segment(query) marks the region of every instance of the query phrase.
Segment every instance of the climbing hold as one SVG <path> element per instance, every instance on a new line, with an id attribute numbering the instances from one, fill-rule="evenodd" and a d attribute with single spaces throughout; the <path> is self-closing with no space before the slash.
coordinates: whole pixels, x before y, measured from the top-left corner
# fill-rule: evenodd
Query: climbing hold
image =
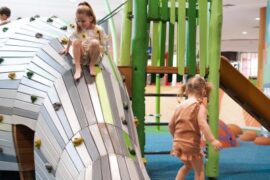
<path id="1" fill-rule="evenodd" d="M 126 76 L 122 75 L 122 80 L 125 84 L 126 80 Z"/>
<path id="2" fill-rule="evenodd" d="M 61 44 L 64 45 L 66 45 L 68 43 L 68 39 L 66 38 L 62 38 L 61 40 Z"/>
<path id="3" fill-rule="evenodd" d="M 134 122 L 137 128 L 139 125 L 139 121 L 137 117 L 135 115 L 134 118 Z"/>
<path id="4" fill-rule="evenodd" d="M 78 137 L 74 138 L 72 142 L 75 147 L 81 145 L 84 141 L 84 139 L 82 138 L 76 138 Z"/>
<path id="5" fill-rule="evenodd" d="M 54 15 L 52 16 L 50 17 L 52 18 L 59 18 L 55 15 Z"/>
<path id="6" fill-rule="evenodd" d="M 73 29 L 75 28 L 75 25 L 73 24 L 68 25 Z"/>
<path id="7" fill-rule="evenodd" d="M 17 17 L 17 20 L 23 19 L 21 17 Z"/>
<path id="8" fill-rule="evenodd" d="M 39 16 L 38 14 L 33 17 L 35 18 L 40 18 L 40 14 Z"/>
<path id="9" fill-rule="evenodd" d="M 127 125 L 128 124 L 127 120 L 123 117 L 121 117 L 121 120 L 122 124 Z"/>
<path id="10" fill-rule="evenodd" d="M 67 30 L 67 26 L 63 26 L 59 28 L 62 30 Z"/>
<path id="11" fill-rule="evenodd" d="M 8 29 L 9 28 L 5 27 L 1 30 L 4 32 L 8 31 Z"/>
<path id="12" fill-rule="evenodd" d="M 35 18 L 34 17 L 30 17 L 30 22 L 35 20 Z"/>
<path id="13" fill-rule="evenodd" d="M 36 102 L 37 98 L 37 96 L 31 96 L 31 102 L 34 103 Z"/>
<path id="14" fill-rule="evenodd" d="M 127 17 L 130 21 L 131 20 L 135 17 L 134 16 L 132 13 L 133 12 L 128 12 Z"/>
<path id="15" fill-rule="evenodd" d="M 16 73 L 14 72 L 10 72 L 8 75 L 8 77 L 12 80 L 14 80 L 16 77 Z"/>
<path id="16" fill-rule="evenodd" d="M 49 173 L 51 173 L 53 169 L 52 165 L 48 163 L 45 163 L 45 167 Z"/>
<path id="17" fill-rule="evenodd" d="M 0 115 L 0 123 L 3 122 L 4 118 L 4 116 L 2 115 Z"/>
<path id="18" fill-rule="evenodd" d="M 56 103 L 54 103 L 53 106 L 55 111 L 57 111 L 61 108 L 62 104 L 58 102 Z"/>
<path id="19" fill-rule="evenodd" d="M 40 149 L 42 142 L 41 144 L 41 139 L 37 139 L 36 141 L 35 139 L 34 146 L 38 149 Z"/>
<path id="20" fill-rule="evenodd" d="M 34 74 L 34 72 L 30 71 L 26 73 L 28 78 L 28 79 L 32 79 L 32 78 Z"/>
<path id="21" fill-rule="evenodd" d="M 0 63 L 1 65 L 4 61 L 4 58 L 0 58 Z"/>
<path id="22" fill-rule="evenodd" d="M 142 158 L 143 163 L 146 165 L 147 164 L 147 160 L 144 158 Z"/>
<path id="23" fill-rule="evenodd" d="M 49 23 L 53 22 L 53 19 L 52 18 L 48 18 L 47 21 Z"/>
<path id="24" fill-rule="evenodd" d="M 129 153 L 134 156 L 135 154 L 136 156 L 136 153 L 134 149 L 129 147 L 128 146 Z"/>
<path id="25" fill-rule="evenodd" d="M 123 105 L 125 110 L 128 110 L 129 107 L 127 102 L 123 102 L 125 103 Z"/>
<path id="26" fill-rule="evenodd" d="M 43 34 L 39 33 L 36 33 L 35 35 L 36 39 L 37 37 L 38 39 L 43 37 Z"/>

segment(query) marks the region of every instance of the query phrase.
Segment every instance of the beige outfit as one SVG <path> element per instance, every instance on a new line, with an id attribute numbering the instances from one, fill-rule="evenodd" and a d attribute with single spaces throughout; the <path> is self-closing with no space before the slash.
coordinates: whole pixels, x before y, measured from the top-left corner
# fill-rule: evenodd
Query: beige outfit
<path id="1" fill-rule="evenodd" d="M 173 145 L 172 149 L 171 154 L 176 156 L 183 160 L 189 160 L 201 158 L 203 157 L 200 146 L 201 138 L 201 129 L 210 129 L 208 128 L 204 128 L 208 126 L 207 121 L 207 114 L 205 114 L 204 120 L 198 120 L 198 113 L 201 106 L 205 106 L 202 103 L 194 99 L 188 99 L 183 102 L 177 107 L 171 120 L 169 123 L 169 129 L 173 137 Z M 203 132 L 207 140 L 210 141 L 214 140 L 214 136 L 212 135 L 211 131 L 203 131 Z"/>
<path id="2" fill-rule="evenodd" d="M 92 40 L 94 39 L 99 41 L 100 42 L 101 50 L 106 44 L 106 36 L 104 31 L 102 27 L 96 24 L 94 29 L 85 30 L 81 30 L 83 31 L 79 33 L 75 31 L 75 32 L 72 33 L 69 39 L 72 41 L 77 40 L 81 40 L 84 51 L 84 53 L 82 56 L 81 60 L 81 64 L 86 65 L 88 65 L 90 57 L 89 56 L 89 49 L 91 41 Z"/>

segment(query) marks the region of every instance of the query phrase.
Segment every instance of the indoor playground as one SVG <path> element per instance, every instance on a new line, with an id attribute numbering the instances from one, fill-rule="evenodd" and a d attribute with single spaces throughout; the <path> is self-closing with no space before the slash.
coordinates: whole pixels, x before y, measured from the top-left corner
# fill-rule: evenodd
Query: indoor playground
<path id="1" fill-rule="evenodd" d="M 222 143 L 222 148 L 219 152 L 203 138 L 198 143 L 203 151 L 205 179 L 234 180 L 263 180 L 270 179 L 270 113 L 270 0 L 84 0 L 0 0 L 0 180 L 140 180 L 174 180 L 180 167 L 185 166 L 180 159 L 171 155 L 173 139 L 168 126 L 176 108 L 186 97 L 179 97 L 180 89 L 189 79 L 198 74 L 212 84 L 213 88 L 207 100 L 207 122 L 213 134 Z M 195 172 L 190 170 L 185 179 L 195 179 Z M 88 63 L 82 63 L 80 58 L 88 58 Z"/>

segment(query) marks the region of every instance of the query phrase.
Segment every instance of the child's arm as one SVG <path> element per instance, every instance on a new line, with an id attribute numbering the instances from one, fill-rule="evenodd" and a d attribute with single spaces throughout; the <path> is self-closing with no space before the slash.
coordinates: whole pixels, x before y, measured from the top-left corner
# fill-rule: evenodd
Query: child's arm
<path id="1" fill-rule="evenodd" d="M 3 25 L 4 25 L 10 22 L 10 20 L 5 20 L 1 22 L 0 21 L 0 26 Z"/>
<path id="2" fill-rule="evenodd" d="M 106 35 L 103 28 L 99 26 L 98 30 L 99 28 L 99 35 L 100 45 L 104 47 L 106 44 Z"/>
<path id="3" fill-rule="evenodd" d="M 62 55 L 67 55 L 69 52 L 70 46 L 72 45 L 72 41 L 76 39 L 78 39 L 78 34 L 74 31 L 70 36 L 68 40 L 68 43 L 65 49 L 64 49 L 59 53 Z"/>
<path id="4" fill-rule="evenodd" d="M 68 42 L 67 47 L 60 52 L 61 55 L 67 55 L 69 52 L 70 47 L 72 43 L 72 42 L 69 38 Z"/>
<path id="5" fill-rule="evenodd" d="M 100 42 L 101 54 L 105 53 L 106 49 L 107 40 L 107 36 L 104 31 L 104 29 L 100 26 L 99 25 L 97 29 L 98 29 L 99 40 Z"/>
<path id="6" fill-rule="evenodd" d="M 211 143 L 217 151 L 218 150 L 222 148 L 222 144 L 217 140 L 215 138 L 211 131 L 211 130 L 207 122 L 207 111 L 206 107 L 202 104 L 201 103 L 199 110 L 197 120 L 198 118 L 198 122 L 200 129 L 204 135 L 207 141 Z"/>

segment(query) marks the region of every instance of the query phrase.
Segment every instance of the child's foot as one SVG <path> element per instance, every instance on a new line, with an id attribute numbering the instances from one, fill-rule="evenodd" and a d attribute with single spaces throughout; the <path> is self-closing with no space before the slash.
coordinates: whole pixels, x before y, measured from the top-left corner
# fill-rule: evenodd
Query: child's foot
<path id="1" fill-rule="evenodd" d="M 94 77 L 95 75 L 96 77 L 96 73 L 95 66 L 89 66 L 90 75 Z"/>
<path id="2" fill-rule="evenodd" d="M 80 79 L 81 75 L 81 68 L 80 70 L 76 70 L 75 74 L 74 75 L 74 79 L 76 80 Z"/>

